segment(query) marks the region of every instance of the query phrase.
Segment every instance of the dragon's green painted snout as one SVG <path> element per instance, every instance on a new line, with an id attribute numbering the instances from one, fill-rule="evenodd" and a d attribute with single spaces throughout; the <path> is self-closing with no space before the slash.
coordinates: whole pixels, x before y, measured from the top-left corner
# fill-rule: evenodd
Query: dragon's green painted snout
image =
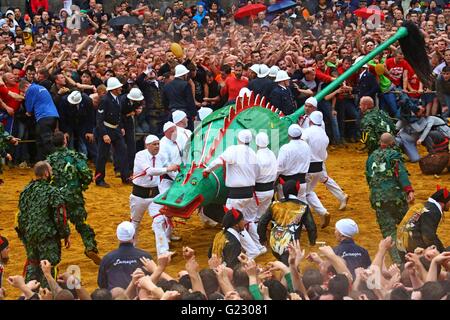
<path id="1" fill-rule="evenodd" d="M 222 173 L 221 168 L 212 173 L 207 177 L 203 177 L 204 166 L 199 167 L 194 163 L 186 166 L 182 165 L 179 173 L 176 177 L 171 188 L 164 193 L 160 195 L 155 199 L 155 203 L 165 206 L 162 211 L 165 215 L 189 218 L 196 209 L 202 206 L 206 206 L 210 203 L 219 201 L 223 196 L 224 190 L 223 179 L 217 175 Z"/>

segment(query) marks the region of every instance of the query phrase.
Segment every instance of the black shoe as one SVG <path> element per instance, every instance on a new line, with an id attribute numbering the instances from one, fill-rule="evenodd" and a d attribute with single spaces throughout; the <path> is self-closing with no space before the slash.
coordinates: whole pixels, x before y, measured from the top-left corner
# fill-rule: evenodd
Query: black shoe
<path id="1" fill-rule="evenodd" d="M 122 184 L 128 185 L 132 185 L 132 183 L 130 179 L 122 179 Z"/>
<path id="2" fill-rule="evenodd" d="M 98 181 L 100 182 L 96 182 L 96 184 L 98 187 L 109 188 L 110 188 L 110 185 L 108 184 L 104 181 Z"/>

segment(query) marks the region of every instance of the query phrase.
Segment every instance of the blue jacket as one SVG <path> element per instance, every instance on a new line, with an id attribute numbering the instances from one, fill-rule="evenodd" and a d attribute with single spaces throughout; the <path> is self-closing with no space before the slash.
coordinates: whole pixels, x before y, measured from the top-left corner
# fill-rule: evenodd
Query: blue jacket
<path id="1" fill-rule="evenodd" d="M 59 115 L 57 111 L 56 107 L 48 90 L 44 87 L 40 85 L 33 83 L 28 89 L 25 95 L 25 105 L 26 111 L 30 113 L 34 113 L 36 121 L 38 121 L 44 118 L 53 117 L 59 118 Z"/>
<path id="2" fill-rule="evenodd" d="M 134 247 L 133 243 L 121 243 L 118 249 L 111 252 L 104 256 L 99 266 L 98 279 L 98 284 L 99 288 L 105 288 L 109 290 L 116 287 L 127 288 L 132 279 L 131 274 L 138 268 L 142 268 L 142 263 L 140 262 L 140 258 L 144 257 L 152 259 L 150 254 L 140 249 Z"/>
<path id="3" fill-rule="evenodd" d="M 351 239 L 345 239 L 337 246 L 333 249 L 336 255 L 342 257 L 345 261 L 349 270 L 355 278 L 355 274 L 354 270 L 359 267 L 368 268 L 371 264 L 371 260 L 367 250 L 359 246 Z"/>

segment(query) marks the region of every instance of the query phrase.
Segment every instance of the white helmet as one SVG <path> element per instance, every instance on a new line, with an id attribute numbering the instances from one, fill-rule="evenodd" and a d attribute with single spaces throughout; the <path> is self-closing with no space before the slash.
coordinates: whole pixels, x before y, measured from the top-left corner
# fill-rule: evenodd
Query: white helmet
<path id="1" fill-rule="evenodd" d="M 287 80 L 290 80 L 291 79 L 286 71 L 282 70 L 280 70 L 279 72 L 278 70 L 276 77 L 275 82 L 279 82 Z"/>
<path id="2" fill-rule="evenodd" d="M 267 65 L 263 64 L 260 64 L 259 67 L 259 72 L 258 77 L 260 78 L 264 78 L 269 75 L 270 70 Z"/>
<path id="3" fill-rule="evenodd" d="M 260 65 L 258 64 L 253 64 L 249 69 L 255 73 L 255 74 L 259 76 Z"/>
<path id="4" fill-rule="evenodd" d="M 107 91 L 111 91 L 112 90 L 117 89 L 123 86 L 123 84 L 115 77 L 110 77 L 107 81 Z"/>
<path id="5" fill-rule="evenodd" d="M 207 116 L 213 112 L 214 111 L 210 108 L 206 107 L 201 107 L 198 111 L 198 113 L 200 121 L 203 121 Z"/>
<path id="6" fill-rule="evenodd" d="M 189 73 L 189 71 L 184 65 L 180 64 L 175 67 L 175 76 L 176 78 L 179 77 L 183 76 Z"/>
<path id="7" fill-rule="evenodd" d="M 80 104 L 82 100 L 82 96 L 80 92 L 78 91 L 73 91 L 67 98 L 69 103 L 75 105 Z"/>
<path id="8" fill-rule="evenodd" d="M 138 88 L 132 88 L 128 94 L 127 97 L 129 100 L 136 101 L 142 101 L 144 98 L 142 93 L 140 89 Z"/>
<path id="9" fill-rule="evenodd" d="M 269 70 L 269 77 L 271 77 L 275 78 L 277 75 L 278 71 L 280 71 L 280 68 L 277 66 L 276 65 L 272 66 Z"/>

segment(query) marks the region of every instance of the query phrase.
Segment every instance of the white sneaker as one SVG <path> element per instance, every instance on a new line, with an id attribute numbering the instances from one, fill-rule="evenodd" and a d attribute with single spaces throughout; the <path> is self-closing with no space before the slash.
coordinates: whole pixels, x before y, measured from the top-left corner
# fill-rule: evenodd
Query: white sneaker
<path id="1" fill-rule="evenodd" d="M 344 210 L 346 207 L 349 199 L 349 195 L 347 194 L 345 194 L 345 196 L 343 200 L 344 201 L 341 201 L 339 208 L 340 211 Z"/>

